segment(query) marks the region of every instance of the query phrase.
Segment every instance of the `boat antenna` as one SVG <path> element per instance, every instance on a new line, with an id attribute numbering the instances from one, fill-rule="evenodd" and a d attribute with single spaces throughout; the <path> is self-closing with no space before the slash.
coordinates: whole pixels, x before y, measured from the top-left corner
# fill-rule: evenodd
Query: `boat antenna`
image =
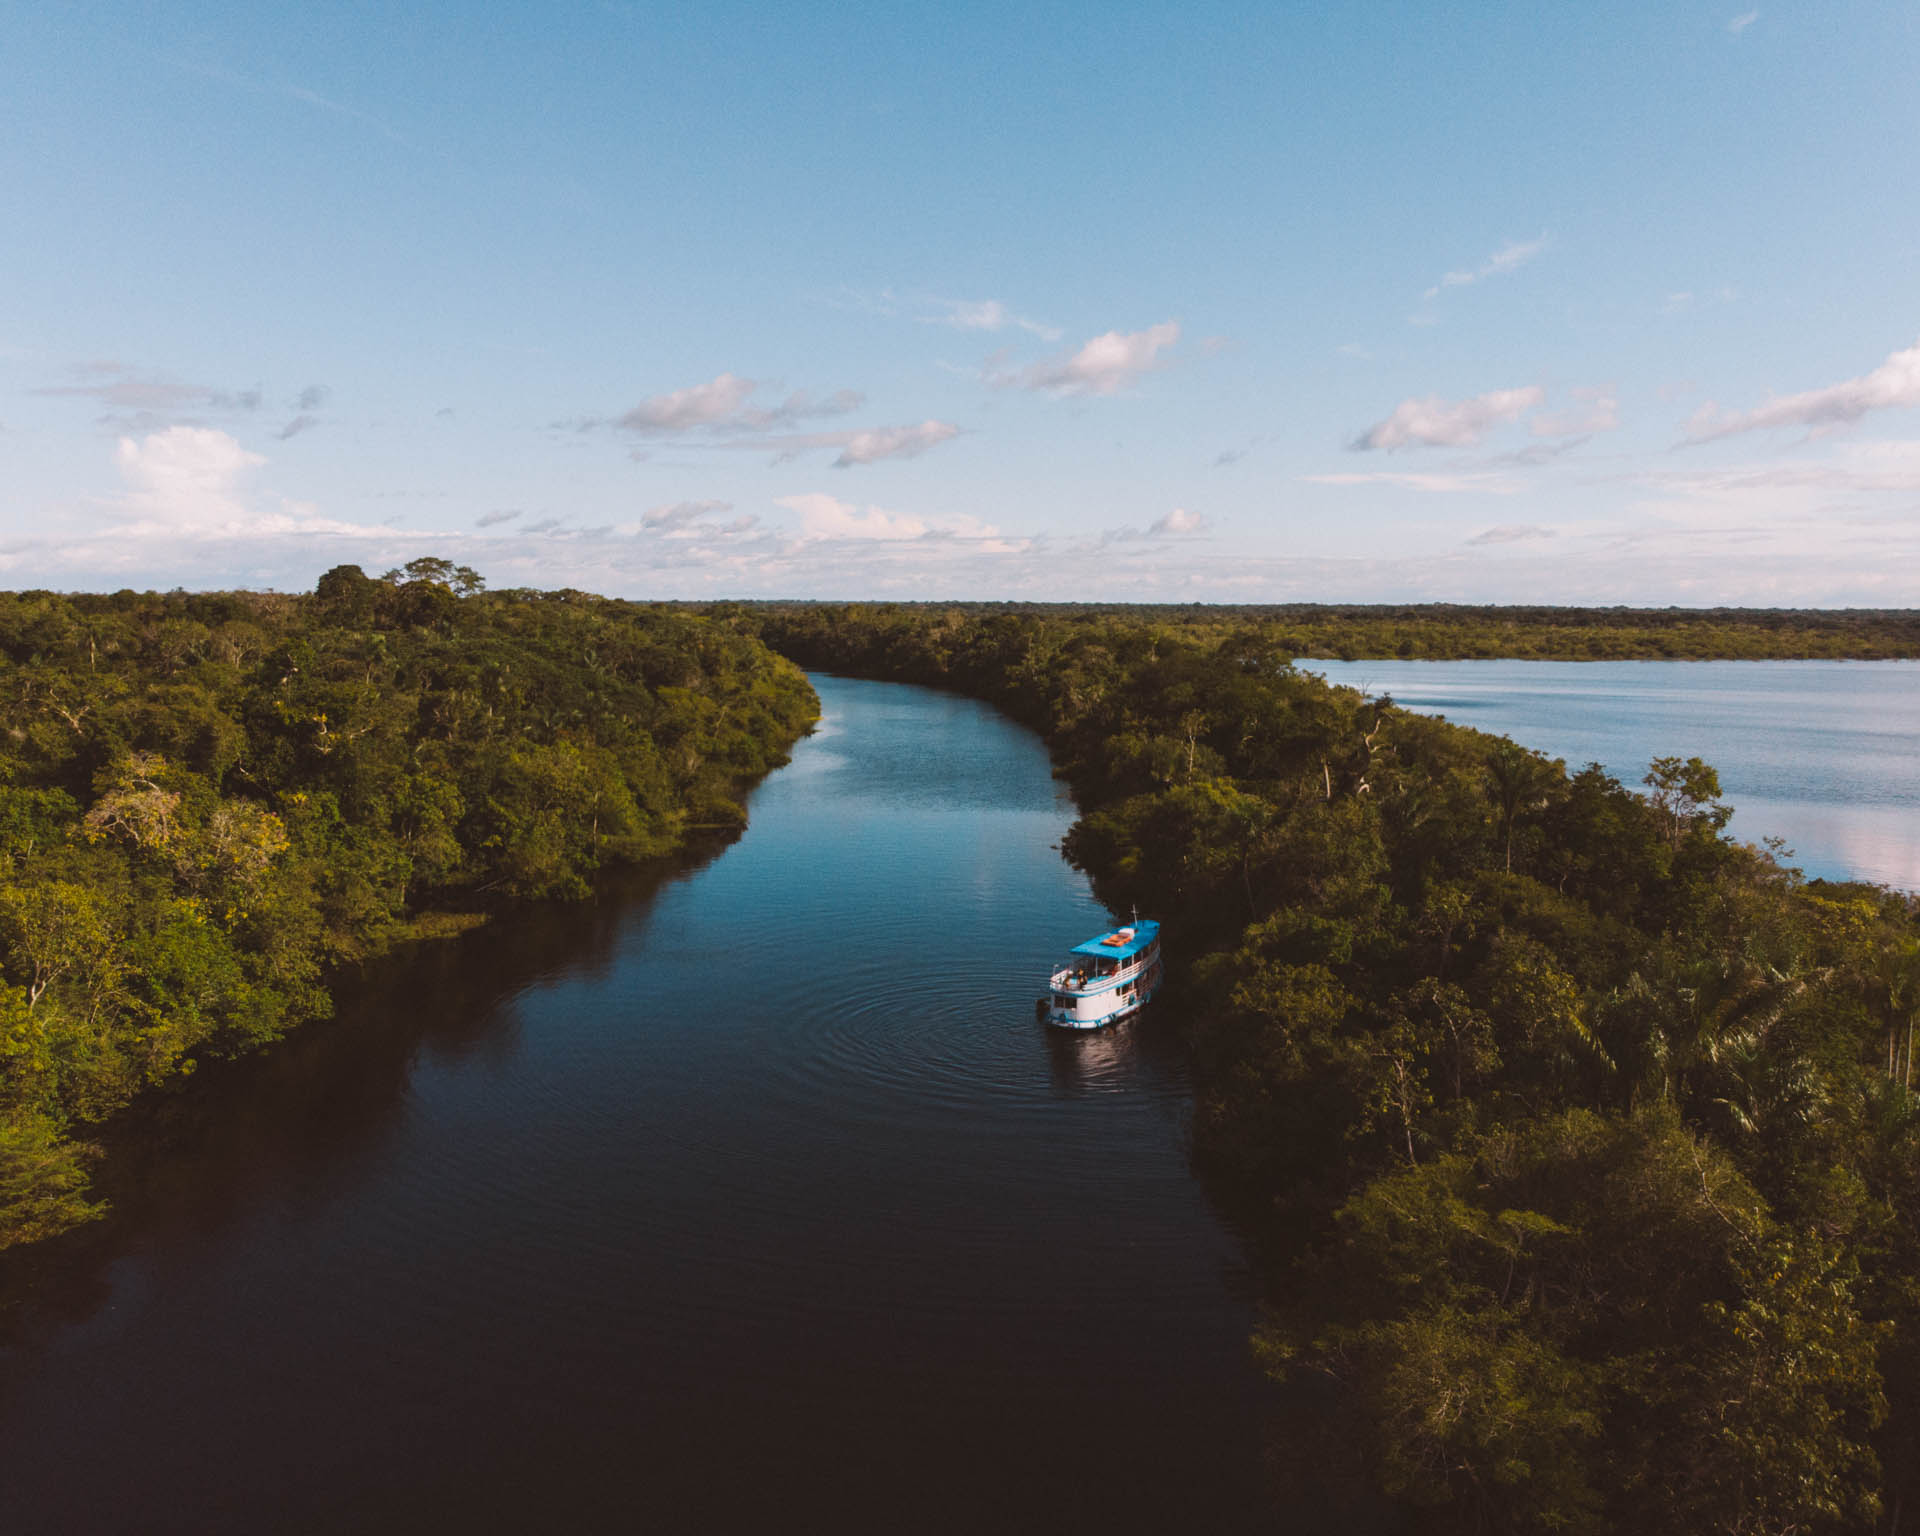
<path id="1" fill-rule="evenodd" d="M 1137 902 L 1132 905 L 1132 923 L 1136 928 L 1139 923 Z"/>

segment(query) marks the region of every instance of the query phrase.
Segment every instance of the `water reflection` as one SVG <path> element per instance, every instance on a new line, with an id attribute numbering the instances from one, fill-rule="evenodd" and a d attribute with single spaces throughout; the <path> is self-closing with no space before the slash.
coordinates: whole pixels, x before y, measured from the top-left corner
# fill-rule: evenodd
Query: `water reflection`
<path id="1" fill-rule="evenodd" d="M 267 1205 L 307 1206 L 349 1189 L 376 1164 L 407 1109 L 410 1082 L 421 1063 L 509 1063 L 520 1044 L 516 1001 L 529 989 L 563 975 L 605 976 L 626 933 L 643 929 L 662 883 L 692 875 L 718 857 L 730 839 L 710 839 L 670 861 L 609 877 L 591 902 L 523 907 L 477 931 L 404 949 L 338 981 L 335 1017 L 298 1031 L 268 1051 L 236 1061 L 206 1063 L 192 1078 L 148 1097 L 94 1136 L 103 1153 L 92 1182 L 111 1214 L 54 1241 L 0 1256 L 0 1355 L 51 1325 L 81 1323 L 112 1298 L 130 1256 L 155 1261 L 206 1246 Z"/>
<path id="2" fill-rule="evenodd" d="M 697 870 L 584 907 L 533 912 L 406 958 L 343 1003 L 341 1019 L 198 1082 L 117 1129 L 103 1180 L 118 1215 L 15 1268 L 16 1337 L 0 1399 L 0 1475 L 13 1528 L 233 1531 L 825 1523 L 851 1529 L 1269 1529 L 1256 1438 L 1266 1391 L 1244 1348 L 1251 1317 L 1234 1244 L 1186 1170 L 1187 1084 L 1170 1022 L 1149 1011 L 1109 1035 L 1056 1036 L 1031 1008 L 1060 950 L 1110 920 L 1054 849 L 1072 814 L 1037 740 L 976 704 L 915 690 L 822 679 L 828 726 L 758 791 L 740 843 Z"/>

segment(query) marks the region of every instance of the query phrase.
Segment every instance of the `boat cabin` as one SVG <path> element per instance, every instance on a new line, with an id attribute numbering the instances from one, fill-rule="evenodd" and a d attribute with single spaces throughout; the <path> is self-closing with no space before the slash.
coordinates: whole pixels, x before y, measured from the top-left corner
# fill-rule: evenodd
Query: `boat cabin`
<path id="1" fill-rule="evenodd" d="M 1051 977 L 1049 1016 L 1057 1024 L 1084 1027 L 1130 1013 L 1151 994 L 1160 977 L 1159 923 L 1139 920 L 1073 947 L 1067 965 Z"/>

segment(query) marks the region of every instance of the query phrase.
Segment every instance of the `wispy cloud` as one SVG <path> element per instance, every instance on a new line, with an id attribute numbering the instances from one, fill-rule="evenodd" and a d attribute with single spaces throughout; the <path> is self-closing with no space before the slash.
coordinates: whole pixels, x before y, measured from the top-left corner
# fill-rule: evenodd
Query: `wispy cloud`
<path id="1" fill-rule="evenodd" d="M 316 416 L 303 413 L 292 419 L 274 435 L 277 440 L 286 441 L 316 426 L 320 419 Z"/>
<path id="2" fill-rule="evenodd" d="M 794 461 L 809 452 L 825 449 L 840 449 L 833 467 L 848 468 L 892 458 L 914 458 L 962 434 L 962 429 L 952 423 L 930 420 L 917 424 L 874 428 L 779 434 L 754 434 L 731 436 L 709 445 L 736 451 L 768 454 L 768 463 L 776 466 Z"/>
<path id="3" fill-rule="evenodd" d="M 1551 442 L 1539 441 L 1515 451 L 1490 455 L 1458 464 L 1456 468 L 1469 469 L 1519 467 L 1537 467 L 1551 463 L 1571 454 L 1590 441 L 1590 435 L 1581 435 Z"/>
<path id="4" fill-rule="evenodd" d="M 186 382 L 160 371 L 141 369 L 113 361 L 83 363 L 74 369 L 75 383 L 41 386 L 31 392 L 39 396 L 90 399 L 120 411 L 137 411 L 162 416 L 190 409 L 232 413 L 250 413 L 259 409 L 265 396 L 259 387 L 231 390 Z"/>
<path id="5" fill-rule="evenodd" d="M 1667 315 L 1685 314 L 1697 308 L 1728 304 L 1738 301 L 1738 292 L 1732 285 L 1725 284 L 1701 295 L 1692 290 L 1669 291 L 1660 307 L 1660 313 Z"/>
<path id="6" fill-rule="evenodd" d="M 732 504 L 722 500 L 682 501 L 655 507 L 642 514 L 641 530 L 666 536 L 687 536 L 711 519 L 732 509 Z"/>
<path id="7" fill-rule="evenodd" d="M 1201 539 L 1212 532 L 1212 525 L 1204 515 L 1182 507 L 1173 509 L 1145 527 L 1130 526 L 1107 530 L 1100 534 L 1091 547 L 1102 550 L 1116 545 L 1138 544 L 1150 541 Z"/>
<path id="8" fill-rule="evenodd" d="M 1773 400 L 1746 412 L 1729 412 L 1708 401 L 1686 424 L 1686 442 L 1699 443 L 1748 432 L 1785 426 L 1830 429 L 1854 423 L 1873 410 L 1920 405 L 1920 341 L 1913 346 L 1893 353 L 1871 372 L 1839 383 Z"/>
<path id="9" fill-rule="evenodd" d="M 1202 535 L 1210 531 L 1209 521 L 1204 515 L 1181 508 L 1175 508 L 1148 526 L 1147 533 L 1149 538 L 1170 537 L 1185 537 Z"/>
<path id="10" fill-rule="evenodd" d="M 1048 342 L 1058 341 L 1063 333 L 1059 327 L 1042 323 L 1014 312 L 998 299 L 976 300 L 935 299 L 931 301 L 935 312 L 917 317 L 924 323 L 938 324 L 960 330 L 996 333 L 1011 328 L 1022 330 Z"/>
<path id="11" fill-rule="evenodd" d="M 1557 537 L 1557 530 L 1533 524 L 1497 525 L 1465 541 L 1468 546 L 1484 546 L 1550 539 Z"/>
<path id="12" fill-rule="evenodd" d="M 918 457 L 929 449 L 960 435 L 960 428 L 950 423 L 929 419 L 918 424 L 876 428 L 853 433 L 847 439 L 834 465 L 842 468 L 871 463 L 885 459 Z"/>
<path id="13" fill-rule="evenodd" d="M 513 521 L 523 515 L 522 509 L 496 509 L 480 515 L 475 520 L 476 526 L 482 528 L 497 526 Z"/>
<path id="14" fill-rule="evenodd" d="M 1514 421 L 1544 401 L 1544 391 L 1539 385 L 1494 391 L 1457 401 L 1449 401 L 1437 395 L 1405 399 L 1387 417 L 1364 431 L 1350 446 L 1357 451 L 1394 451 L 1412 445 L 1443 446 L 1472 446 L 1494 428 Z"/>
<path id="15" fill-rule="evenodd" d="M 1810 491 L 1826 497 L 1864 493 L 1920 493 L 1920 441 L 1893 441 L 1843 445 L 1840 454 L 1826 458 L 1750 464 L 1698 470 L 1640 469 L 1615 477 L 1662 489 L 1712 496 L 1732 496 L 1751 492 Z M 1795 511 L 1813 511 L 1811 506 L 1795 502 Z"/>
<path id="16" fill-rule="evenodd" d="M 1176 345 L 1182 332 L 1178 322 L 1167 321 L 1133 333 L 1110 331 L 1089 341 L 1073 352 L 1012 371 L 988 370 L 987 381 L 999 388 L 1017 388 L 1064 396 L 1109 396 L 1119 393 L 1140 376 L 1161 366 L 1160 354 Z"/>
<path id="17" fill-rule="evenodd" d="M 336 100 L 310 88 L 293 83 L 261 81 L 226 69 L 162 53 L 155 56 L 169 66 L 255 94 L 287 100 L 371 128 L 392 142 L 411 148 L 417 147 L 384 119 L 370 112 Z"/>
<path id="18" fill-rule="evenodd" d="M 1062 328 L 1025 316 L 1000 299 L 961 299 L 923 294 L 903 294 L 890 287 L 874 291 L 843 287 L 821 300 L 833 308 L 888 318 L 907 317 L 921 324 L 941 326 L 967 332 L 996 333 L 1011 329 L 1024 331 L 1049 343 L 1060 340 Z"/>
<path id="19" fill-rule="evenodd" d="M 776 404 L 761 407 L 749 403 L 762 386 L 760 381 L 725 372 L 708 381 L 644 399 L 613 420 L 614 427 L 645 436 L 761 432 L 810 419 L 846 414 L 865 402 L 862 393 L 843 389 L 821 399 L 804 390 L 795 391 Z M 590 419 L 574 424 L 583 431 L 601 424 Z"/>
<path id="20" fill-rule="evenodd" d="M 1527 489 L 1526 483 L 1516 477 L 1483 471 L 1450 471 L 1416 472 L 1375 471 L 1319 474 L 1300 477 L 1306 483 L 1339 486 L 1382 486 L 1425 493 L 1515 495 Z"/>
<path id="21" fill-rule="evenodd" d="M 753 398 L 763 389 L 761 381 L 725 372 L 708 381 L 646 398 L 611 421 L 615 428 L 647 439 L 677 439 L 680 445 L 768 453 L 772 464 L 786 463 L 807 452 L 830 448 L 841 450 L 834 464 L 841 469 L 888 459 L 916 457 L 962 433 L 956 424 L 930 419 L 916 424 L 824 431 L 781 432 L 777 429 L 849 413 L 864 404 L 864 396 L 855 390 L 841 390 L 821 398 L 801 389 L 770 405 L 756 405 Z M 554 423 L 585 432 L 607 424 L 590 418 L 570 423 Z M 637 448 L 631 456 L 643 462 L 650 454 Z"/>
<path id="22" fill-rule="evenodd" d="M 1739 36 L 1758 19 L 1761 13 L 1756 9 L 1735 16 L 1727 22 L 1726 29 L 1732 35 Z"/>
<path id="23" fill-rule="evenodd" d="M 1571 391 L 1575 404 L 1563 412 L 1535 416 L 1529 424 L 1530 432 L 1537 437 L 1591 436 L 1596 433 L 1617 429 L 1619 425 L 1617 393 L 1612 386 L 1576 387 Z"/>
<path id="24" fill-rule="evenodd" d="M 1449 271 L 1422 294 L 1427 301 L 1437 298 L 1443 290 L 1472 285 L 1488 278 L 1509 273 L 1525 265 L 1546 250 L 1551 242 L 1548 234 L 1544 232 L 1533 240 L 1510 242 L 1500 247 L 1484 262 L 1475 268 Z"/>

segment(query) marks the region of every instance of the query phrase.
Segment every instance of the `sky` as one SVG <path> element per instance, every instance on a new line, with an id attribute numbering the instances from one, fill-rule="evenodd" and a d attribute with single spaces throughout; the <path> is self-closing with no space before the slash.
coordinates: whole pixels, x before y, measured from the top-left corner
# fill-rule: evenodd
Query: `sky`
<path id="1" fill-rule="evenodd" d="M 1920 3 L 1240 4 L 492 4 L 0 4 L 0 586 L 304 590 L 335 564 L 378 572 L 423 554 L 472 564 L 494 588 L 569 586 L 621 596 L 1920 606 Z"/>

